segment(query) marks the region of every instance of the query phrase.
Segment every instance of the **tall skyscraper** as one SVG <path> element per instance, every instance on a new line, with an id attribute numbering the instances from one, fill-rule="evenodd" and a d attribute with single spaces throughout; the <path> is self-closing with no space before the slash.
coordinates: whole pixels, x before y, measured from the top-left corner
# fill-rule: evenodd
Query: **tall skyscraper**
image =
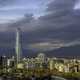
<path id="1" fill-rule="evenodd" d="M 16 54 L 16 59 L 17 63 L 16 61 L 17 65 L 20 61 L 21 59 L 22 50 L 21 52 L 21 32 L 20 28 L 17 28 L 16 31 L 16 44 L 15 48 Z"/>

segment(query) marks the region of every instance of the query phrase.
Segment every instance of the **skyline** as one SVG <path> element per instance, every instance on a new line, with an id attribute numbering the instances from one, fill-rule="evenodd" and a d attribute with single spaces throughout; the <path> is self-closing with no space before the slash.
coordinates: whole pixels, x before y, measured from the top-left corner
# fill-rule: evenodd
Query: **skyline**
<path id="1" fill-rule="evenodd" d="M 15 28 L 20 27 L 22 31 L 23 39 L 23 47 L 36 50 L 35 49 L 43 51 L 48 51 L 63 47 L 68 47 L 78 45 L 80 45 L 80 21 L 79 23 L 80 17 L 80 0 L 66 0 L 68 1 L 62 0 L 13 0 L 0 0 L 0 34 L 4 36 L 0 36 L 0 46 L 13 46 L 15 43 Z M 8 35 L 8 37 L 5 36 Z M 9 42 L 10 40 L 10 44 Z"/>

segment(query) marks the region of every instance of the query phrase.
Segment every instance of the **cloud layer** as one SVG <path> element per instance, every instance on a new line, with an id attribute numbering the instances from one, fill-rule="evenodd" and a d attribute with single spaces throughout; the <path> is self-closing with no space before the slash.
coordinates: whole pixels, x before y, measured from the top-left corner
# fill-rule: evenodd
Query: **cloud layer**
<path id="1" fill-rule="evenodd" d="M 30 14 L 32 13 L 33 14 L 35 18 L 39 17 L 39 16 L 44 14 L 44 9 L 45 11 L 46 6 L 51 0 L 50 1 L 46 0 L 0 0 L 0 16 L 4 17 L 5 16 L 7 17 L 4 19 L 7 19 L 3 22 L 6 22 L 7 20 L 7 22 L 11 20 L 17 20 L 15 19 L 19 20 L 19 18 L 23 17 L 25 13 L 26 15 L 27 13 Z M 12 17 L 8 19 L 9 18 L 6 16 Z"/>
<path id="2" fill-rule="evenodd" d="M 77 10 L 76 8 L 75 10 L 75 6 L 80 3 L 76 3 L 79 1 L 77 0 L 50 0 L 48 3 L 48 0 L 42 1 L 44 0 L 38 1 L 34 3 L 34 0 L 30 0 L 35 4 L 35 3 L 38 5 L 34 6 L 35 5 L 31 6 L 32 9 L 33 9 L 32 7 L 36 7 L 34 11 L 33 12 L 24 14 L 20 19 L 15 21 L 11 23 L 8 23 L 6 29 L 8 31 L 13 31 L 14 28 L 19 27 L 22 29 L 23 40 L 23 44 L 25 47 L 32 48 L 44 49 L 45 50 L 57 48 L 65 46 L 75 45 L 80 42 L 80 21 L 79 23 L 80 19 L 80 14 L 79 5 Z M 35 16 L 34 17 L 35 12 L 38 8 L 39 10 Z M 39 4 L 40 5 L 43 4 L 45 5 L 43 6 L 39 8 Z M 21 9 L 22 8 L 23 10 L 24 6 L 23 8 L 17 7 L 19 10 L 19 8 Z M 2 9 L 6 9 L 4 6 Z M 10 9 L 10 7 L 6 7 L 9 9 Z M 37 16 L 40 18 L 35 18 Z M 54 43 L 51 42 L 56 42 Z M 27 0 L 26 2 L 28 2 Z M 30 10 L 30 6 L 29 9 Z M 39 12 L 40 10 L 40 14 Z M 25 9 L 24 10 L 25 12 Z"/>

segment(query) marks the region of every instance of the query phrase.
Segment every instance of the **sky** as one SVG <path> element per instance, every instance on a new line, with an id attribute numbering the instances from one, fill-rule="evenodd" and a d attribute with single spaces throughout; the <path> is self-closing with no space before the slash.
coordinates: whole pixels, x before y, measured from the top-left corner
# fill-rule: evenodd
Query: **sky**
<path id="1" fill-rule="evenodd" d="M 75 45 L 80 44 L 80 0 L 0 0 L 0 34 L 4 36 L 1 36 L 0 41 L 0 46 L 4 45 L 5 46 L 9 46 L 14 43 L 12 42 L 13 40 L 12 36 L 13 32 L 15 32 L 15 28 L 20 27 L 23 33 L 23 42 L 24 48 L 36 49 L 44 51 L 49 50 L 53 50 L 61 47 L 65 47 Z M 11 42 L 11 44 L 9 44 L 9 40 L 12 40 Z M 4 37 L 6 36 L 4 35 L 8 35 L 8 37 Z M 12 34 L 8 34 L 11 33 L 12 31 Z M 5 34 L 2 34 L 3 33 Z"/>
<path id="2" fill-rule="evenodd" d="M 33 14 L 35 18 L 39 17 L 39 16 L 44 14 L 44 9 L 45 11 L 46 5 L 50 2 L 47 0 L 39 0 L 41 1 L 37 0 L 0 0 L 0 5 L 1 3 L 0 8 L 0 13 L 1 11 L 0 16 L 1 21 L 0 22 L 4 22 L 2 23 L 7 22 L 11 20 L 16 20 L 23 17 L 24 15 L 28 13 L 29 14 Z"/>

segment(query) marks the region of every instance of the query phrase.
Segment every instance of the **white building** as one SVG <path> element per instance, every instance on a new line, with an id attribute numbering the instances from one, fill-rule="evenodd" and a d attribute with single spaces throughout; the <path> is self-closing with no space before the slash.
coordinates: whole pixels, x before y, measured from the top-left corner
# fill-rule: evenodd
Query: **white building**
<path id="1" fill-rule="evenodd" d="M 47 58 L 45 54 L 41 53 L 39 54 L 38 55 L 36 59 L 40 62 L 43 63 L 45 63 L 47 62 Z"/>
<path id="2" fill-rule="evenodd" d="M 21 32 L 20 28 L 17 28 L 16 31 L 16 44 L 15 48 L 16 54 L 16 59 L 17 63 L 16 61 L 17 65 L 21 60 L 21 52 L 22 54 L 21 49 Z"/>
<path id="3" fill-rule="evenodd" d="M 54 59 L 50 59 L 49 62 L 49 69 L 52 70 L 54 69 L 55 65 L 54 61 L 52 60 Z"/>

